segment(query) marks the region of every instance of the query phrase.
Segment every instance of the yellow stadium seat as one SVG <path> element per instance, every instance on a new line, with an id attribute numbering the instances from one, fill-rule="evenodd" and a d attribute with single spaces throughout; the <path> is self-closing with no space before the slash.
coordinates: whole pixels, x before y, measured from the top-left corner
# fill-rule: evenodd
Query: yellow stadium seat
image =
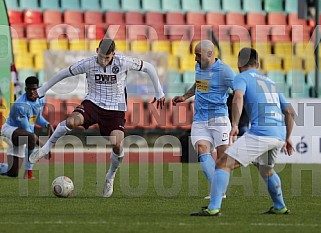
<path id="1" fill-rule="evenodd" d="M 99 44 L 100 40 L 90 40 L 88 43 L 89 50 L 92 51 L 96 51 L 97 48 Z"/>
<path id="2" fill-rule="evenodd" d="M 292 56 L 290 53 L 289 55 L 284 57 L 283 60 L 283 68 L 285 72 L 292 71 L 296 70 L 295 71 L 303 70 L 303 62 L 302 58 L 297 56 Z"/>
<path id="3" fill-rule="evenodd" d="M 172 41 L 171 43 L 172 51 L 172 55 L 174 55 L 180 57 L 185 57 L 187 55 L 191 54 L 190 49 L 190 42 L 188 41 L 184 41 L 180 40 L 182 41 Z"/>
<path id="4" fill-rule="evenodd" d="M 28 44 L 26 39 L 14 39 L 12 40 L 13 52 L 14 54 L 27 53 L 28 53 Z"/>
<path id="5" fill-rule="evenodd" d="M 185 71 L 194 71 L 195 69 L 195 64 L 196 64 L 195 60 L 195 56 L 193 55 L 188 55 L 183 58 L 180 58 L 180 72 L 183 73 Z"/>
<path id="6" fill-rule="evenodd" d="M 44 69 L 45 65 L 44 58 L 44 54 L 36 54 L 34 57 L 34 63 L 35 63 L 34 67 L 37 72 L 42 69 Z"/>
<path id="7" fill-rule="evenodd" d="M 293 47 L 292 42 L 275 42 L 274 47 L 274 54 L 279 56 L 283 58 L 286 56 L 292 55 L 293 53 Z"/>
<path id="8" fill-rule="evenodd" d="M 314 58 L 308 57 L 303 57 L 304 69 L 305 72 L 314 71 L 315 69 L 316 63 Z"/>
<path id="9" fill-rule="evenodd" d="M 121 51 L 124 52 L 129 50 L 129 46 L 127 45 L 127 41 L 125 40 L 115 40 L 116 49 L 117 51 Z"/>
<path id="10" fill-rule="evenodd" d="M 87 50 L 87 45 L 86 40 L 82 39 L 78 39 L 74 40 L 70 40 L 69 43 L 69 49 L 73 51 L 82 51 Z"/>
<path id="11" fill-rule="evenodd" d="M 171 51 L 171 45 L 170 41 L 160 40 L 154 40 L 156 41 L 152 41 L 151 46 L 151 50 L 154 52 L 165 52 L 170 53 Z"/>
<path id="12" fill-rule="evenodd" d="M 266 41 L 267 42 L 254 42 L 252 46 L 258 53 L 259 57 L 270 54 L 272 54 L 272 47 L 270 42 Z"/>
<path id="13" fill-rule="evenodd" d="M 17 54 L 14 56 L 14 60 L 17 70 L 22 69 L 30 69 L 34 70 L 34 66 L 33 57 L 30 53 L 19 53 L 21 54 Z"/>
<path id="14" fill-rule="evenodd" d="M 133 40 L 130 45 L 131 49 L 131 51 L 140 52 L 148 52 L 149 50 L 149 45 L 148 41 L 144 40 Z"/>
<path id="15" fill-rule="evenodd" d="M 49 41 L 49 49 L 52 50 L 68 50 L 68 40 L 64 39 L 54 39 Z"/>
<path id="16" fill-rule="evenodd" d="M 243 48 L 246 47 L 251 47 L 251 43 L 249 42 L 241 42 L 243 43 L 237 42 L 233 42 L 232 44 L 232 48 L 233 54 L 234 56 L 238 56 L 239 51 Z"/>
<path id="17" fill-rule="evenodd" d="M 47 40 L 45 39 L 31 39 L 29 42 L 29 50 L 31 54 L 43 54 L 44 50 L 47 50 L 48 48 Z"/>
<path id="18" fill-rule="evenodd" d="M 223 58 L 225 56 L 233 56 L 233 53 L 231 47 L 231 43 L 229 42 L 222 41 L 224 42 L 220 42 L 219 45 L 221 49 L 221 58 Z"/>
<path id="19" fill-rule="evenodd" d="M 179 71 L 179 64 L 178 57 L 174 55 L 169 54 L 168 57 L 168 70 L 175 71 Z"/>
<path id="20" fill-rule="evenodd" d="M 225 55 L 222 59 L 222 61 L 231 67 L 234 71 L 238 71 L 238 67 L 237 62 L 238 60 L 237 56 L 230 55 L 229 57 L 229 55 Z"/>
<path id="21" fill-rule="evenodd" d="M 314 56 L 314 43 L 312 42 L 297 42 L 295 45 L 295 53 L 297 56 L 308 57 Z"/>
<path id="22" fill-rule="evenodd" d="M 276 55 L 264 55 L 266 56 L 261 56 L 261 61 L 262 66 L 261 67 L 264 72 L 266 72 L 274 70 L 279 71 L 277 70 L 282 70 L 282 58 Z"/>

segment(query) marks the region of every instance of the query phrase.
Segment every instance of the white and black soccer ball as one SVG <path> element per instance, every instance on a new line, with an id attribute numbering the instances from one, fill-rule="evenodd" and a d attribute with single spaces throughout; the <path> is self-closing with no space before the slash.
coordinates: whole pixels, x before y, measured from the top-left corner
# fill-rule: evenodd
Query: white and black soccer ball
<path id="1" fill-rule="evenodd" d="M 55 196 L 60 197 L 69 197 L 71 196 L 74 189 L 73 181 L 68 177 L 64 176 L 60 176 L 56 178 L 55 178 L 53 182 L 52 183 L 52 191 Z"/>

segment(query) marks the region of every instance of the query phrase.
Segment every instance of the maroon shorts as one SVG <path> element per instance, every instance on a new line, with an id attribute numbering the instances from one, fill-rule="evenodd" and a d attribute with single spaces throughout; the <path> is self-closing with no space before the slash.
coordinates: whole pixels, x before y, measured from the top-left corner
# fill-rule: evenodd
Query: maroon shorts
<path id="1" fill-rule="evenodd" d="M 124 131 L 125 119 L 125 112 L 121 111 L 106 110 L 99 107 L 90 101 L 88 100 L 84 100 L 81 104 L 75 108 L 74 112 L 77 112 L 83 115 L 84 119 L 84 123 L 82 126 L 86 129 L 90 126 L 97 123 L 99 125 L 100 133 L 103 136 L 109 136 L 112 131 L 115 130 L 119 130 Z"/>

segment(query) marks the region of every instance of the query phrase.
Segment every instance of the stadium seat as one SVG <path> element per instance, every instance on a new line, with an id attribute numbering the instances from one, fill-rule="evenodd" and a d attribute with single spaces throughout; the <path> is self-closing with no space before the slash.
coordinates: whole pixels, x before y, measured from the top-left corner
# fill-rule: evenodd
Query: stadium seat
<path id="1" fill-rule="evenodd" d="M 65 24 L 69 24 L 73 25 L 75 24 L 77 25 L 82 24 L 84 23 L 83 14 L 81 11 L 67 10 L 66 9 L 63 13 L 64 21 Z"/>
<path id="2" fill-rule="evenodd" d="M 140 0 L 121 0 L 121 6 L 124 11 L 132 11 L 141 12 L 141 9 Z"/>
<path id="3" fill-rule="evenodd" d="M 169 54 L 171 51 L 171 42 L 167 40 L 156 40 L 151 42 L 151 51 L 154 52 L 165 52 Z"/>
<path id="4" fill-rule="evenodd" d="M 40 11 L 39 5 L 38 4 L 38 0 L 20 0 L 20 5 L 19 5 L 21 10 L 33 10 Z"/>
<path id="5" fill-rule="evenodd" d="M 308 23 L 306 19 L 300 19 L 298 18 L 298 14 L 296 13 L 290 13 L 287 15 L 287 19 L 288 25 L 292 26 L 293 25 L 300 25 L 307 26 Z"/>
<path id="6" fill-rule="evenodd" d="M 202 10 L 205 12 L 213 12 L 211 13 L 218 12 L 222 12 L 221 1 L 222 0 L 202 0 Z"/>
<path id="7" fill-rule="evenodd" d="M 37 70 L 37 72 L 42 69 L 44 69 L 45 63 L 44 58 L 44 54 L 38 53 L 39 54 L 35 54 L 34 57 L 34 68 L 36 72 Z"/>
<path id="8" fill-rule="evenodd" d="M 148 52 L 149 50 L 149 45 L 148 41 L 144 40 L 133 40 L 132 42 L 131 40 L 130 47 L 131 51 L 138 52 Z"/>
<path id="9" fill-rule="evenodd" d="M 169 54 L 168 59 L 168 70 L 173 71 L 179 71 L 179 58 L 175 55 Z"/>
<path id="10" fill-rule="evenodd" d="M 291 70 L 303 70 L 303 62 L 302 58 L 297 56 L 293 56 L 292 54 L 288 54 L 288 55 L 283 57 L 283 69 L 286 73 L 287 72 Z"/>
<path id="11" fill-rule="evenodd" d="M 310 41 L 311 38 L 313 41 L 313 37 L 314 36 L 310 37 L 310 31 L 309 27 L 307 27 L 300 25 L 292 25 L 291 38 L 292 43 L 303 42 L 305 41 L 306 42 Z"/>
<path id="12" fill-rule="evenodd" d="M 101 8 L 99 0 L 80 0 L 81 9 L 84 11 L 101 11 L 102 8 Z"/>
<path id="13" fill-rule="evenodd" d="M 289 97 L 290 93 L 290 87 L 287 85 L 283 71 L 269 71 L 268 73 L 267 71 L 267 76 L 276 83 L 277 86 L 280 92 L 281 92 L 286 96 L 284 97 Z"/>
<path id="14" fill-rule="evenodd" d="M 284 12 L 283 5 L 283 1 L 279 0 L 264 0 L 264 10 L 267 12 Z"/>
<path id="15" fill-rule="evenodd" d="M 262 1 L 260 0 L 243 0 L 243 11 L 247 13 L 251 12 L 255 12 L 258 13 L 262 12 Z"/>
<path id="16" fill-rule="evenodd" d="M 144 25 L 128 25 L 126 26 L 127 32 L 126 37 L 129 41 L 138 40 L 147 40 L 148 38 L 148 26 Z"/>
<path id="17" fill-rule="evenodd" d="M 292 42 L 290 41 L 288 42 L 275 42 L 274 45 L 274 53 L 278 55 L 283 57 L 287 55 L 292 55 L 294 54 L 293 45 L 292 47 Z"/>
<path id="18" fill-rule="evenodd" d="M 88 49 L 91 51 L 96 51 L 97 47 L 98 48 L 100 40 L 98 39 L 92 39 L 94 40 L 89 40 L 88 45 Z"/>
<path id="19" fill-rule="evenodd" d="M 177 12 L 167 12 L 165 15 L 165 23 L 169 25 L 184 25 L 185 23 L 185 18 L 183 13 Z"/>
<path id="20" fill-rule="evenodd" d="M 195 67 L 196 63 L 194 60 L 194 70 L 192 71 L 187 71 L 183 72 L 183 76 L 182 77 L 183 83 L 189 85 L 191 87 L 195 82 Z"/>
<path id="21" fill-rule="evenodd" d="M 22 13 L 20 11 L 16 10 L 9 10 L 7 11 L 10 25 L 17 24 L 21 24 L 23 23 L 22 18 Z"/>
<path id="22" fill-rule="evenodd" d="M 248 26 L 265 25 L 266 25 L 266 23 L 265 14 L 263 13 L 252 13 L 250 12 L 245 15 L 246 19 L 246 25 Z"/>
<path id="23" fill-rule="evenodd" d="M 272 47 L 270 42 L 253 42 L 252 45 L 254 49 L 258 52 L 259 57 L 269 54 L 272 54 Z"/>
<path id="24" fill-rule="evenodd" d="M 232 43 L 232 53 L 234 56 L 238 56 L 239 51 L 243 48 L 246 47 L 251 47 L 251 42 L 248 38 L 247 42 L 246 40 L 238 41 L 236 41 Z"/>
<path id="25" fill-rule="evenodd" d="M 5 0 L 6 6 L 8 10 L 20 10 L 18 2 L 18 0 Z"/>
<path id="26" fill-rule="evenodd" d="M 236 12 L 241 13 L 242 11 L 241 4 L 241 0 L 222 0 L 222 10 L 226 12 Z"/>
<path id="27" fill-rule="evenodd" d="M 103 14 L 99 11 L 85 11 L 84 14 L 84 22 L 87 26 L 88 24 L 95 25 L 101 25 L 99 26 L 103 25 Z"/>
<path id="28" fill-rule="evenodd" d="M 180 0 L 162 0 L 162 10 L 165 12 L 181 12 L 182 10 Z"/>
<path id="29" fill-rule="evenodd" d="M 279 42 L 287 42 L 291 41 L 291 39 L 290 28 L 286 27 L 285 27 L 282 25 L 278 26 L 275 26 L 271 28 L 271 41 L 272 43 Z"/>
<path id="30" fill-rule="evenodd" d="M 224 63 L 225 63 L 231 67 L 233 71 L 236 71 L 234 72 L 238 71 L 237 60 L 237 56 L 233 55 L 224 55 L 224 52 L 223 55 L 221 59 L 222 59 Z"/>
<path id="31" fill-rule="evenodd" d="M 17 54 L 14 56 L 14 60 L 17 70 L 24 69 L 30 69 L 34 70 L 34 66 L 33 57 L 31 54 L 27 53 L 23 54 Z"/>
<path id="32" fill-rule="evenodd" d="M 286 81 L 287 83 L 290 87 L 291 94 L 291 98 L 308 98 L 309 96 L 309 86 L 306 82 L 305 79 L 305 75 L 303 71 L 290 71 L 286 73 Z"/>
<path id="33" fill-rule="evenodd" d="M 61 10 L 66 11 L 64 10 L 77 11 L 81 11 L 80 1 L 78 0 L 61 0 Z"/>
<path id="34" fill-rule="evenodd" d="M 220 25 L 225 25 L 226 23 L 225 18 L 225 14 L 221 13 L 215 13 L 209 12 L 205 14 L 205 18 L 206 24 L 211 25 L 219 26 Z"/>
<path id="35" fill-rule="evenodd" d="M 29 42 L 29 50 L 31 54 L 43 54 L 45 50 L 49 49 L 48 48 L 47 40 L 45 39 L 31 39 Z"/>
<path id="36" fill-rule="evenodd" d="M 279 71 L 282 70 L 282 61 L 281 57 L 272 54 L 270 55 L 261 56 L 261 67 L 264 72 L 267 72 L 275 70 Z"/>
<path id="37" fill-rule="evenodd" d="M 43 11 L 46 10 L 50 10 L 59 11 L 61 10 L 59 2 L 59 0 L 40 0 L 40 7 Z"/>
<path id="38" fill-rule="evenodd" d="M 195 56 L 191 54 L 189 54 L 185 56 L 180 58 L 180 72 L 182 73 L 186 71 L 194 71 L 195 69 L 195 64 L 196 64 L 195 60 Z"/>
<path id="39" fill-rule="evenodd" d="M 182 79 L 181 74 L 177 71 L 168 71 L 166 75 L 166 84 L 167 82 L 166 95 L 169 99 L 170 98 L 175 96 L 184 94 L 186 90 L 185 89 L 185 85 L 186 84 L 182 83 Z"/>
<path id="40" fill-rule="evenodd" d="M 19 81 L 24 84 L 24 83 L 27 78 L 27 77 L 32 76 L 37 76 L 35 71 L 32 69 L 19 69 L 18 71 Z"/>
<path id="41" fill-rule="evenodd" d="M 288 13 L 298 13 L 298 0 L 285 0 L 285 12 Z"/>
<path id="42" fill-rule="evenodd" d="M 195 26 L 199 26 L 204 25 L 206 24 L 205 19 L 205 15 L 202 13 L 191 12 L 187 12 L 185 15 L 186 19 L 186 24 L 190 24 Z"/>
<path id="43" fill-rule="evenodd" d="M 26 39 L 12 39 L 12 43 L 13 51 L 14 54 L 23 54 L 28 53 L 28 43 Z"/>
<path id="44" fill-rule="evenodd" d="M 63 23 L 62 16 L 62 12 L 55 10 L 46 10 L 44 11 L 43 12 L 43 23 L 46 24 L 59 24 Z"/>
<path id="45" fill-rule="evenodd" d="M 286 14 L 282 12 L 269 12 L 271 13 L 267 14 L 267 24 L 270 25 L 287 25 L 286 16 Z"/>
<path id="46" fill-rule="evenodd" d="M 46 36 L 48 40 L 62 38 L 66 38 L 65 29 L 66 25 L 64 24 L 49 25 L 51 24 L 45 26 L 45 28 Z"/>
<path id="47" fill-rule="evenodd" d="M 27 10 L 23 11 L 23 22 L 26 24 L 39 24 L 43 23 L 42 17 L 42 13 L 40 11 L 34 10 Z"/>
<path id="48" fill-rule="evenodd" d="M 22 25 L 11 25 L 10 28 L 11 33 L 11 37 L 14 39 L 21 39 L 25 38 L 24 26 Z"/>
<path id="49" fill-rule="evenodd" d="M 153 12 L 159 12 L 159 14 L 162 10 L 161 5 L 161 0 L 142 0 L 142 10 L 146 12 L 150 11 Z"/>
<path id="50" fill-rule="evenodd" d="M 72 39 L 70 40 L 69 41 L 69 50 L 76 51 L 80 51 L 87 50 L 87 45 L 86 40 L 81 39 L 77 40 L 79 39 Z"/>
<path id="51" fill-rule="evenodd" d="M 152 26 L 156 25 L 160 25 L 163 26 L 165 22 L 165 18 L 163 13 L 159 12 L 153 12 L 149 11 L 145 13 L 145 23 L 148 25 L 152 25 Z"/>
<path id="52" fill-rule="evenodd" d="M 202 10 L 200 1 L 190 0 L 182 0 L 181 2 L 182 6 L 182 10 L 185 12 L 201 12 Z"/>
<path id="53" fill-rule="evenodd" d="M 258 25 L 254 27 L 252 27 L 251 26 L 250 31 L 252 42 L 266 42 L 271 40 L 270 38 L 271 30 L 270 26 L 266 25 Z"/>
<path id="54" fill-rule="evenodd" d="M 220 41 L 219 46 L 220 44 L 221 52 L 221 57 L 222 55 L 225 56 L 231 56 L 233 54 L 232 51 L 231 45 L 230 41 Z"/>
<path id="55" fill-rule="evenodd" d="M 231 42 L 239 42 L 245 45 L 245 44 L 250 45 L 251 43 L 250 33 L 249 32 L 245 27 L 237 25 L 235 25 L 231 27 L 230 32 L 230 38 Z"/>
<path id="56" fill-rule="evenodd" d="M 125 21 L 124 16 L 122 12 L 112 11 L 107 11 L 107 13 L 106 11 L 104 15 L 105 21 L 105 23 L 108 25 L 125 25 Z"/>
<path id="57" fill-rule="evenodd" d="M 313 70 L 314 71 L 309 71 L 307 74 L 307 84 L 310 88 L 311 87 L 312 96 L 314 97 L 315 90 L 316 86 L 315 79 L 315 71 Z M 319 96 L 317 97 L 320 97 L 321 93 L 320 94 L 321 84 L 319 80 Z M 321 77 L 321 72 L 319 72 L 319 77 Z"/>
<path id="58" fill-rule="evenodd" d="M 165 40 L 169 39 L 167 37 L 166 31 L 164 25 L 150 25 L 149 27 L 148 25 L 148 30 L 149 40 L 153 41 L 156 40 Z"/>
<path id="59" fill-rule="evenodd" d="M 115 40 L 126 40 L 126 28 L 123 26 L 115 25 L 111 25 L 107 28 L 106 35 L 106 36 Z"/>
<path id="60" fill-rule="evenodd" d="M 125 20 L 125 24 L 128 25 L 138 25 L 136 24 L 143 25 L 144 23 L 144 15 L 140 12 L 128 11 L 124 13 Z"/>
<path id="61" fill-rule="evenodd" d="M 68 40 L 66 39 L 53 39 L 49 41 L 48 46 L 49 44 L 49 49 L 52 50 L 64 50 L 62 51 L 68 50 Z"/>
<path id="62" fill-rule="evenodd" d="M 100 40 L 105 37 L 106 32 L 104 27 L 99 25 L 86 25 L 85 29 L 86 37 L 87 39 L 92 40 Z"/>
<path id="63" fill-rule="evenodd" d="M 102 11 L 112 11 L 121 12 L 122 10 L 120 3 L 120 1 L 118 0 L 101 0 L 101 5 Z"/>
<path id="64" fill-rule="evenodd" d="M 85 29 L 84 25 L 78 25 L 74 24 L 76 25 L 66 25 L 65 29 L 67 38 L 70 39 L 85 39 Z"/>
<path id="65" fill-rule="evenodd" d="M 165 15 L 165 20 L 166 26 L 165 24 L 166 35 L 168 35 L 170 40 L 188 40 L 190 35 L 189 33 L 190 27 L 186 25 L 187 26 L 179 26 L 181 25 L 185 25 L 185 18 L 183 14 L 184 13 L 176 12 L 167 12 Z"/>
<path id="66" fill-rule="evenodd" d="M 45 31 L 45 27 L 43 25 L 31 24 L 33 25 L 28 25 L 26 28 L 26 38 L 29 39 L 42 39 L 46 37 Z"/>
<path id="67" fill-rule="evenodd" d="M 230 13 L 226 13 L 226 24 L 229 25 L 239 25 L 243 26 L 247 25 L 245 23 L 245 18 L 243 13 L 231 12 L 233 13 L 228 12 Z"/>
<path id="68" fill-rule="evenodd" d="M 172 48 L 172 52 L 170 53 L 181 58 L 185 57 L 186 55 L 190 54 L 190 42 L 188 41 L 176 40 L 178 41 L 173 41 L 171 42 Z"/>
<path id="69" fill-rule="evenodd" d="M 128 41 L 126 40 L 115 40 L 116 48 L 117 51 L 120 51 L 125 52 L 129 50 L 129 48 Z"/>
<path id="70" fill-rule="evenodd" d="M 311 58 L 314 54 L 314 43 L 312 42 L 297 42 L 295 45 L 295 55 L 303 57 L 310 56 Z"/>

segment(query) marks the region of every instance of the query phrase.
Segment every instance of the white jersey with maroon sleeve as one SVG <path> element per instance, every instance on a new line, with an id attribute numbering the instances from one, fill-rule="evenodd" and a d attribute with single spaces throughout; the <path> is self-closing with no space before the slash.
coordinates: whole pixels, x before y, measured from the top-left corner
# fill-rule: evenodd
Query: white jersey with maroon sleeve
<path id="1" fill-rule="evenodd" d="M 133 70 L 140 71 L 143 65 L 143 61 L 136 58 L 132 58 L 116 54 L 113 59 L 110 65 L 106 66 L 106 68 L 101 67 L 97 62 L 97 55 L 92 56 L 82 60 L 70 66 L 69 70 L 72 75 L 84 74 L 85 72 L 88 86 L 88 92 L 85 99 L 90 100 L 98 106 L 104 109 L 108 110 L 127 111 L 126 102 L 126 95 L 127 73 L 129 70 Z"/>

